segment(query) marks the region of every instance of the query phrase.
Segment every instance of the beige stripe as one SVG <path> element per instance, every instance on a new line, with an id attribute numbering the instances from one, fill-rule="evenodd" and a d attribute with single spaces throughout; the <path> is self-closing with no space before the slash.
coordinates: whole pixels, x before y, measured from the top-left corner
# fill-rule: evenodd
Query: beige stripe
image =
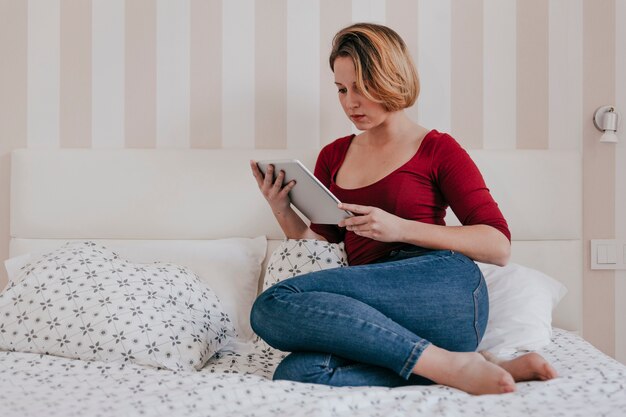
<path id="1" fill-rule="evenodd" d="M 0 54 L 2 61 L 0 68 L 0 291 L 4 288 L 7 282 L 6 272 L 2 264 L 9 254 L 10 225 L 9 221 L 10 185 L 10 159 L 9 152 L 14 149 L 26 147 L 27 143 L 27 99 L 27 12 L 28 2 L 21 0 L 2 0 L 0 4 Z"/>
<path id="2" fill-rule="evenodd" d="M 60 122 L 60 147 L 85 148 L 91 147 L 91 109 L 92 105 L 91 94 L 91 21 L 92 9 L 91 0 L 61 0 L 60 5 Z"/>
<path id="3" fill-rule="evenodd" d="M 126 67 L 125 128 L 125 145 L 129 148 L 154 148 L 156 143 L 156 2 L 152 0 L 133 0 L 126 2 L 126 40 L 125 63 Z"/>
<path id="4" fill-rule="evenodd" d="M 222 110 L 221 103 L 222 89 L 221 85 L 222 29 L 222 19 L 221 0 L 191 0 L 190 92 L 190 147 L 195 148 L 221 148 L 221 126 Z"/>
<path id="5" fill-rule="evenodd" d="M 255 148 L 286 148 L 287 141 L 286 137 L 287 121 L 286 117 L 287 83 L 287 60 L 286 53 L 287 45 L 286 41 L 287 23 L 287 0 L 267 0 L 255 8 L 256 17 L 255 35 Z"/>
<path id="6" fill-rule="evenodd" d="M 393 29 L 403 38 L 414 61 L 417 65 L 418 49 L 418 28 L 416 23 L 418 14 L 418 2 L 414 0 L 393 0 L 386 2 L 386 22 L 389 27 Z M 404 111 L 413 121 L 417 122 L 418 118 L 418 108 L 417 103 Z"/>
<path id="7" fill-rule="evenodd" d="M 0 149 L 0 267 L 0 291 L 5 287 L 8 281 L 6 270 L 3 266 L 3 261 L 7 259 L 9 255 L 10 227 L 10 220 L 9 216 L 10 210 L 10 154 L 4 149 Z M 0 10 L 4 9 L 0 6 Z"/>
<path id="8" fill-rule="evenodd" d="M 549 145 L 549 27 L 549 3 L 544 0 L 526 0 L 517 2 L 517 149 L 547 149 Z"/>
<path id="9" fill-rule="evenodd" d="M 453 0 L 451 4 L 451 126 L 451 132 L 462 145 L 467 148 L 483 148 L 483 142 L 483 4 L 482 0 Z"/>
<path id="10" fill-rule="evenodd" d="M 323 146 L 340 137 L 350 134 L 352 125 L 346 116 L 338 101 L 337 90 L 334 84 L 334 76 L 328 64 L 328 58 L 331 50 L 333 37 L 340 29 L 352 23 L 352 0 L 320 0 L 320 56 L 320 63 L 321 67 L 320 76 L 320 145 Z"/>
<path id="11" fill-rule="evenodd" d="M 608 0 L 603 2 L 583 1 L 583 151 L 583 211 L 584 217 L 583 236 L 585 247 L 584 253 L 589 254 L 590 238 L 614 238 L 615 232 L 615 146 L 598 142 L 601 134 L 593 125 L 592 116 L 597 107 L 615 103 L 615 24 L 614 17 L 615 5 L 614 0 Z M 605 353 L 613 356 L 615 349 L 615 271 L 591 271 L 589 263 L 589 256 L 584 256 L 583 306 L 583 323 L 584 337 Z"/>

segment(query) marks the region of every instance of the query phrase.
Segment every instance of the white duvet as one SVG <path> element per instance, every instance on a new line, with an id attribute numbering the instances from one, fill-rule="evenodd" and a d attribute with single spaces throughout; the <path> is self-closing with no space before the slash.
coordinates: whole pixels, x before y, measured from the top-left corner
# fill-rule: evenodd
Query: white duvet
<path id="1" fill-rule="evenodd" d="M 518 383 L 516 393 L 504 395 L 472 396 L 451 388 L 441 386 L 388 388 L 335 388 L 318 385 L 271 381 L 272 372 L 284 354 L 259 341 L 251 345 L 249 354 L 219 353 L 199 372 L 175 372 L 119 363 L 87 362 L 43 355 L 0 351 L 0 416 L 100 416 L 104 417 L 135 416 L 348 416 L 577 416 L 626 416 L 626 367 L 603 354 L 579 337 L 556 328 L 553 343 L 541 351 L 553 364 L 560 374 L 560 378 L 547 382 Z"/>

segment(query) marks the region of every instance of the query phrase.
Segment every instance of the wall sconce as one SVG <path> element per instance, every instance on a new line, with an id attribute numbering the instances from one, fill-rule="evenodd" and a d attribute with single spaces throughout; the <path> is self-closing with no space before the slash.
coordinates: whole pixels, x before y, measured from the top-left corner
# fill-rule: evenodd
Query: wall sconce
<path id="1" fill-rule="evenodd" d="M 603 132 L 600 142 L 609 143 L 617 143 L 618 139 L 616 133 L 620 120 L 620 115 L 617 111 L 614 106 L 601 106 L 594 112 L 594 124 L 597 129 Z"/>

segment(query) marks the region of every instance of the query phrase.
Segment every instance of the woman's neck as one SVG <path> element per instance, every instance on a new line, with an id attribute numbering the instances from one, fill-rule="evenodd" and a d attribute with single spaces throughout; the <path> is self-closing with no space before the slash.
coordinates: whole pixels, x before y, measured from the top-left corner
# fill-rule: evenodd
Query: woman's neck
<path id="1" fill-rule="evenodd" d="M 395 142 L 415 139 L 425 129 L 411 120 L 403 110 L 390 113 L 384 122 L 377 126 L 364 132 L 365 145 L 375 147 L 383 147 L 392 142 Z"/>

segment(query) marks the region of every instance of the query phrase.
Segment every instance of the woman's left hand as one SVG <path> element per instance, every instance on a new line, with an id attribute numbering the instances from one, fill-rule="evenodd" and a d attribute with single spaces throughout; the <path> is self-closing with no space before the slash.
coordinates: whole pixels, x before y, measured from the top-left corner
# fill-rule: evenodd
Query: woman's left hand
<path id="1" fill-rule="evenodd" d="M 406 220 L 375 207 L 341 203 L 338 207 L 343 210 L 347 210 L 355 214 L 355 216 L 341 221 L 337 226 L 344 227 L 358 235 L 382 242 L 402 242 L 404 238 L 405 226 Z"/>

